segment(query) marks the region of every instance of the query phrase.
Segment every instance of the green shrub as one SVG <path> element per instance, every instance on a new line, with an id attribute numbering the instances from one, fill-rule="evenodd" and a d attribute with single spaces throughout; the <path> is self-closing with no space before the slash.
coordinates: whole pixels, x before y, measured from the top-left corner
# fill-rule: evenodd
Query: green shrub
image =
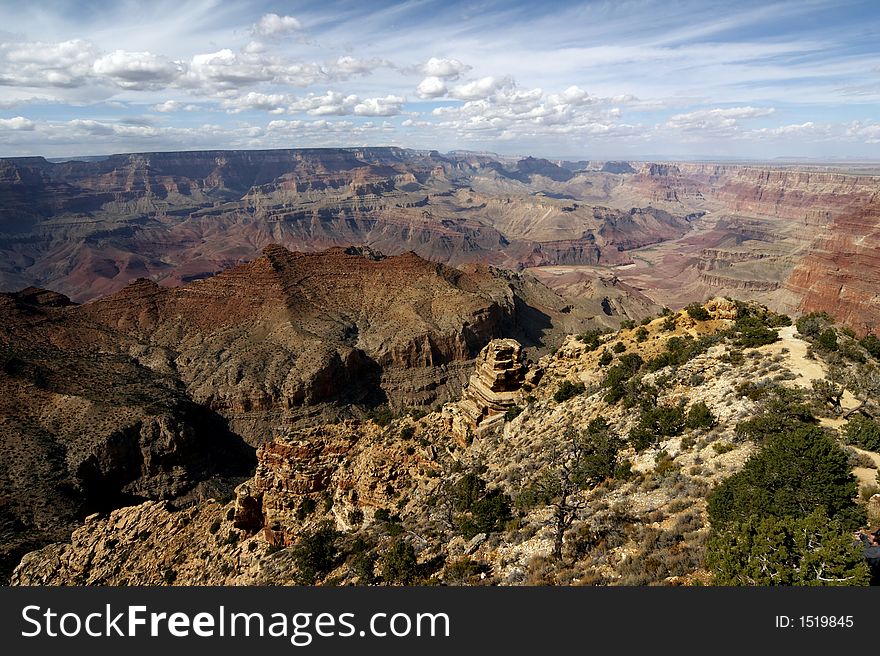
<path id="1" fill-rule="evenodd" d="M 786 327 L 792 325 L 792 320 L 790 316 L 786 314 L 781 314 L 771 313 L 767 319 L 767 325 L 771 327 Z"/>
<path id="2" fill-rule="evenodd" d="M 504 415 L 504 421 L 511 421 L 517 417 L 523 412 L 523 408 L 519 406 L 513 406 L 506 411 Z"/>
<path id="3" fill-rule="evenodd" d="M 358 578 L 360 584 L 373 584 L 376 580 L 375 569 L 378 559 L 377 555 L 370 550 L 370 545 L 361 538 L 357 538 L 353 544 L 350 550 L 352 554 L 349 565 L 352 571 Z"/>
<path id="4" fill-rule="evenodd" d="M 604 329 L 593 329 L 577 335 L 577 339 L 585 344 L 587 351 L 594 351 L 602 342 L 602 336 L 608 332 Z"/>
<path id="5" fill-rule="evenodd" d="M 834 585 L 867 586 L 870 580 L 870 573 L 861 548 L 853 539 L 848 527 L 833 519 L 829 519 L 822 508 L 817 509 L 803 517 L 782 516 L 750 517 L 713 533 L 707 548 L 706 563 L 715 574 L 715 584 L 729 586 L 812 585 Z"/>
<path id="6" fill-rule="evenodd" d="M 406 584 L 410 583 L 415 579 L 417 572 L 417 561 L 414 549 L 410 544 L 400 538 L 382 556 L 380 567 L 383 579 L 389 583 Z"/>
<path id="7" fill-rule="evenodd" d="M 737 335 L 735 342 L 736 345 L 744 348 L 749 348 L 761 346 L 773 343 L 779 340 L 778 331 L 768 328 L 760 318 L 753 316 L 748 316 L 737 320 L 735 328 Z"/>
<path id="8" fill-rule="evenodd" d="M 705 321 L 711 319 L 711 314 L 699 303 L 695 302 L 686 306 L 685 310 L 686 310 L 691 318 L 698 321 Z"/>
<path id="9" fill-rule="evenodd" d="M 815 312 L 799 317 L 796 322 L 796 327 L 799 334 L 805 337 L 816 337 L 829 325 L 834 323 L 833 319 L 825 312 Z"/>
<path id="10" fill-rule="evenodd" d="M 394 418 L 394 412 L 389 406 L 383 405 L 368 411 L 367 418 L 371 420 L 379 426 L 384 427 L 390 424 Z"/>
<path id="11" fill-rule="evenodd" d="M 852 417 L 847 423 L 844 429 L 844 434 L 846 442 L 870 451 L 880 452 L 880 423 L 858 414 Z"/>
<path id="12" fill-rule="evenodd" d="M 303 521 L 307 517 L 314 512 L 317 506 L 317 502 L 313 499 L 309 497 L 305 497 L 302 501 L 296 511 L 296 517 L 299 521 Z"/>
<path id="13" fill-rule="evenodd" d="M 638 371 L 644 362 L 641 357 L 634 353 L 630 353 L 619 357 L 619 363 L 609 368 L 603 381 L 602 386 L 607 389 L 604 399 L 607 403 L 615 403 L 626 396 L 626 384 Z"/>
<path id="14" fill-rule="evenodd" d="M 641 343 L 647 340 L 649 334 L 647 330 L 641 325 L 635 332 L 634 336 L 637 342 Z"/>
<path id="15" fill-rule="evenodd" d="M 880 360 L 880 339 L 871 332 L 860 340 L 860 345 L 874 358 Z"/>
<path id="16" fill-rule="evenodd" d="M 468 583 L 471 579 L 480 574 L 483 569 L 480 563 L 467 556 L 446 564 L 444 571 L 444 579 L 449 582 L 455 584 L 463 584 Z"/>
<path id="17" fill-rule="evenodd" d="M 805 424 L 786 432 L 769 437 L 761 449 L 748 460 L 742 470 L 723 481 L 708 497 L 708 511 L 713 527 L 720 529 L 738 522 L 743 522 L 752 517 L 804 517 L 817 508 L 824 507 L 830 518 L 838 518 L 847 529 L 856 529 L 864 520 L 864 511 L 857 507 L 853 501 L 857 492 L 857 483 L 850 470 L 847 455 L 817 426 Z"/>
<path id="18" fill-rule="evenodd" d="M 405 426 L 400 430 L 400 435 L 401 439 L 406 440 L 410 439 L 414 436 L 415 432 L 415 427 L 411 426 Z"/>
<path id="19" fill-rule="evenodd" d="M 616 342 L 612 348 L 613 352 L 618 354 L 623 352 L 626 351 L 626 347 L 623 343 L 623 342 L 618 341 L 620 342 Z"/>
<path id="20" fill-rule="evenodd" d="M 583 382 L 574 382 L 567 380 L 563 380 L 559 385 L 554 395 L 554 400 L 557 402 L 562 402 L 584 393 L 586 388 Z"/>
<path id="21" fill-rule="evenodd" d="M 620 322 L 620 328 L 623 330 L 629 330 L 635 328 L 636 324 L 634 320 L 630 319 L 626 319 Z"/>
<path id="22" fill-rule="evenodd" d="M 502 530 L 503 526 L 512 517 L 510 498 L 500 489 L 487 490 L 485 481 L 473 470 L 466 473 L 451 486 L 449 500 L 454 516 L 454 522 L 458 531 L 468 539 L 481 532 L 488 533 Z"/>
<path id="23" fill-rule="evenodd" d="M 651 408 L 643 408 L 641 412 L 637 426 L 630 432 L 629 441 L 636 450 L 640 451 L 656 443 L 665 437 L 670 437 L 680 434 L 685 429 L 685 413 L 679 405 L 661 405 Z"/>
<path id="24" fill-rule="evenodd" d="M 598 364 L 603 367 L 609 365 L 613 360 L 613 355 L 607 350 L 603 350 L 603 351 L 598 360 Z"/>
<path id="25" fill-rule="evenodd" d="M 479 533 L 490 533 L 503 530 L 506 523 L 512 518 L 510 498 L 498 488 L 488 492 L 469 507 L 467 513 L 461 515 L 457 518 L 456 525 L 459 531 L 468 540 Z"/>
<path id="26" fill-rule="evenodd" d="M 820 348 L 826 351 L 837 351 L 839 347 L 837 335 L 836 331 L 832 328 L 828 328 L 820 333 L 816 340 L 816 345 Z"/>
<path id="27" fill-rule="evenodd" d="M 312 585 L 325 576 L 335 567 L 339 554 L 335 544 L 339 534 L 330 523 L 326 523 L 309 533 L 304 533 L 290 550 L 296 570 L 295 578 L 298 583 L 306 585 Z"/>
<path id="28" fill-rule="evenodd" d="M 688 429 L 711 428 L 717 424 L 717 420 L 704 401 L 699 401 L 691 405 L 688 411 L 685 424 Z"/>

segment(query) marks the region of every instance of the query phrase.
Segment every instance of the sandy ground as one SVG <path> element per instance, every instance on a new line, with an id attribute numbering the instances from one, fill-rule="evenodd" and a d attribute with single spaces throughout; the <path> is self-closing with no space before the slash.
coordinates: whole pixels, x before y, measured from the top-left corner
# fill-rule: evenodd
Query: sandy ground
<path id="1" fill-rule="evenodd" d="M 779 330 L 780 341 L 767 347 L 772 354 L 781 353 L 782 348 L 788 348 L 788 366 L 799 377 L 791 382 L 797 385 L 809 388 L 813 380 L 826 378 L 826 371 L 820 360 L 806 358 L 808 343 L 795 336 L 797 332 L 795 325 L 783 328 Z M 872 459 L 877 468 L 856 467 L 852 470 L 859 482 L 860 487 L 877 484 L 877 472 L 880 467 L 880 454 L 853 447 L 858 452 Z M 838 429 L 847 422 L 842 418 L 822 418 L 820 424 L 824 427 Z M 857 399 L 847 390 L 842 399 L 841 405 L 845 410 L 853 408 L 859 405 Z"/>
<path id="2" fill-rule="evenodd" d="M 855 447 L 851 447 L 857 452 L 871 459 L 875 463 L 875 468 L 856 467 L 852 470 L 859 482 L 860 488 L 878 484 L 877 474 L 880 469 L 880 454 Z"/>
<path id="3" fill-rule="evenodd" d="M 788 367 L 799 377 L 791 382 L 799 386 L 809 388 L 813 380 L 826 378 L 827 372 L 822 362 L 818 359 L 807 359 L 808 343 L 796 336 L 797 328 L 793 325 L 779 329 L 780 341 L 766 347 L 769 353 L 775 354 L 781 353 L 783 348 L 787 349 Z M 847 390 L 842 397 L 841 405 L 845 411 L 858 406 L 860 402 Z"/>

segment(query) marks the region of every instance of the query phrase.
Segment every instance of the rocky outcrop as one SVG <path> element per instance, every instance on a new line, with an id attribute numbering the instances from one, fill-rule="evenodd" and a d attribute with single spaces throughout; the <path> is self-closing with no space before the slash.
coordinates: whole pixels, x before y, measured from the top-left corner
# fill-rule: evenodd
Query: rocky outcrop
<path id="1" fill-rule="evenodd" d="M 710 314 L 713 319 L 734 320 L 737 318 L 738 314 L 737 304 L 733 301 L 725 298 L 716 298 L 708 299 L 704 305 L 704 307 Z"/>
<path id="2" fill-rule="evenodd" d="M 463 391 L 459 406 L 474 428 L 484 430 L 503 418 L 504 413 L 515 405 L 519 399 L 519 393 L 525 381 L 528 369 L 523 360 L 522 348 L 519 343 L 511 339 L 501 339 L 490 342 L 481 352 L 477 359 L 475 369 Z"/>
<path id="3" fill-rule="evenodd" d="M 601 168 L 601 172 L 616 174 L 626 174 L 635 173 L 636 171 L 629 162 L 623 161 L 605 161 Z"/>
<path id="4" fill-rule="evenodd" d="M 745 291 L 760 291 L 762 292 L 775 290 L 780 287 L 780 283 L 776 281 L 764 280 L 754 280 L 724 276 L 714 271 L 712 272 L 701 272 L 699 276 L 699 281 L 707 286 L 722 289 Z"/>

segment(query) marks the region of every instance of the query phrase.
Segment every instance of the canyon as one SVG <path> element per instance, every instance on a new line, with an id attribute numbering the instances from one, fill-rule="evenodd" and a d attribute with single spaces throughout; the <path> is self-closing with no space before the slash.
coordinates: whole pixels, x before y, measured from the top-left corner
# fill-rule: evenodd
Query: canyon
<path id="1" fill-rule="evenodd" d="M 139 153 L 53 163 L 38 157 L 0 159 L 0 290 L 15 291 L 31 286 L 56 290 L 79 303 L 116 292 L 140 277 L 167 287 L 205 278 L 258 257 L 264 247 L 276 243 L 295 251 L 316 252 L 331 247 L 363 246 L 388 256 L 412 251 L 427 260 L 453 266 L 487 264 L 515 271 L 528 270 L 559 293 L 597 302 L 628 298 L 635 314 L 653 305 L 682 306 L 720 293 L 758 300 L 782 311 L 826 310 L 861 333 L 877 323 L 876 253 L 880 177 L 861 172 L 793 166 L 644 162 L 558 162 L 463 152 L 446 152 L 375 148 Z"/>
<path id="2" fill-rule="evenodd" d="M 687 516 L 677 511 L 649 520 L 672 501 L 670 488 L 649 489 L 665 454 L 688 465 L 686 501 L 702 513 L 708 488 L 739 468 L 753 449 L 736 441 L 736 423 L 762 407 L 735 387 L 759 369 L 744 361 L 736 331 L 742 313 L 757 320 L 822 311 L 848 329 L 835 335 L 865 362 L 874 355 L 856 339 L 874 331 L 880 318 L 880 176 L 806 167 L 653 162 L 565 162 L 461 152 L 415 151 L 391 147 L 124 154 L 54 163 L 39 157 L 0 159 L 0 544 L 0 574 L 22 584 L 293 583 L 293 546 L 326 522 L 380 554 L 406 526 L 424 569 L 445 582 L 457 577 L 443 565 L 477 558 L 495 583 L 537 582 L 551 543 L 542 509 L 519 512 L 513 540 L 499 537 L 500 528 L 461 529 L 449 486 L 468 479 L 480 503 L 496 504 L 499 490 L 512 497 L 553 463 L 568 425 L 607 417 L 620 434 L 634 431 L 635 412 L 606 400 L 602 387 L 608 362 L 662 355 L 674 337 L 695 341 L 717 334 L 720 346 L 669 372 L 671 388 L 651 370 L 641 373 L 669 403 L 700 397 L 721 421 L 693 447 L 671 440 L 646 455 L 636 448 L 625 456 L 640 480 L 608 489 L 609 500 L 638 506 L 615 514 L 615 523 L 654 522 L 660 534 Z M 802 364 L 790 352 L 750 350 L 764 368 L 794 381 Z M 625 564 L 611 566 L 596 559 L 595 580 L 628 582 Z M 352 566 L 338 574 L 345 583 L 369 582 L 376 571 Z M 670 583 L 708 580 L 694 569 L 649 580 Z M 576 526 L 584 538 L 607 520 L 599 509 Z M 614 555 L 624 564 L 642 537 L 630 533 Z M 678 309 L 707 299 L 708 321 Z M 832 358 L 810 365 L 822 375 L 841 365 Z M 557 396 L 563 382 L 580 390 L 573 399 Z M 707 448 L 718 440 L 730 442 L 732 455 Z M 687 539 L 698 546 L 706 531 L 696 527 Z"/>

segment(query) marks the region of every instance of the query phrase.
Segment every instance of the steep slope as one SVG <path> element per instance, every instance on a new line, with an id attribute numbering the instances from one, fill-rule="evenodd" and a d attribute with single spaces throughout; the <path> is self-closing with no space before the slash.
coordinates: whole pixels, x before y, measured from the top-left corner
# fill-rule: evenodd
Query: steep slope
<path id="1" fill-rule="evenodd" d="M 563 334 L 597 324 L 588 310 L 573 306 L 531 277 L 481 266 L 459 270 L 423 260 L 412 253 L 388 258 L 367 249 L 335 249 L 315 254 L 294 253 L 273 245 L 254 261 L 178 288 L 164 288 L 142 279 L 111 296 L 80 306 L 58 293 L 32 288 L 0 296 L 0 431 L 5 449 L 0 454 L 0 565 L 9 568 L 23 551 L 63 537 L 88 513 L 146 499 L 185 499 L 224 491 L 235 478 L 253 472 L 253 447 L 268 441 L 279 425 L 309 425 L 364 414 L 384 405 L 396 410 L 441 402 L 457 395 L 479 350 L 494 337 L 512 336 L 535 349 L 546 349 L 562 340 Z"/>
<path id="2" fill-rule="evenodd" d="M 221 416 L 194 403 L 174 376 L 144 366 L 118 348 L 108 351 L 99 346 L 114 339 L 99 329 L 68 330 L 64 316 L 72 308 L 64 297 L 30 289 L 24 293 L 0 296 L 0 441 L 4 446 L 0 459 L 0 573 L 9 571 L 23 552 L 67 535 L 86 514 L 145 499 L 182 499 L 222 491 L 250 471 L 253 453 L 240 438 L 232 434 Z M 90 348 L 84 344 L 91 338 L 97 338 Z"/>
<path id="3" fill-rule="evenodd" d="M 783 319 L 756 305 L 713 299 L 698 320 L 685 311 L 595 339 L 570 337 L 556 353 L 530 365 L 520 359 L 517 345 L 505 339 L 490 343 L 482 353 L 464 399 L 420 418 L 405 416 L 385 425 L 355 421 L 297 430 L 278 430 L 274 440 L 259 448 L 256 475 L 237 489 L 235 500 L 226 504 L 212 500 L 183 510 L 151 502 L 92 518 L 66 542 L 26 555 L 13 578 L 13 584 L 230 584 L 353 583 L 536 584 L 683 585 L 711 581 L 704 559 L 708 533 L 707 496 L 717 484 L 739 470 L 760 449 L 761 435 L 749 438 L 749 431 L 774 431 L 787 422 L 815 426 L 814 411 L 823 425 L 838 426 L 844 421 L 811 399 L 812 381 L 829 366 L 817 359 L 804 371 L 804 358 L 791 356 L 794 327 L 784 328 L 784 340 L 772 342 Z M 563 470 L 575 434 L 589 434 L 617 454 L 591 475 L 592 482 L 570 490 L 561 533 L 558 529 L 559 503 L 541 499 L 542 482 Z M 340 553 L 311 571 L 304 571 L 301 545 L 331 546 Z M 412 552 L 413 562 L 406 574 L 385 566 L 387 554 L 402 550 Z M 598 468 L 607 452 L 582 453 Z M 474 418 L 494 417 L 474 432 Z M 608 396 L 618 386 L 623 397 Z"/>

